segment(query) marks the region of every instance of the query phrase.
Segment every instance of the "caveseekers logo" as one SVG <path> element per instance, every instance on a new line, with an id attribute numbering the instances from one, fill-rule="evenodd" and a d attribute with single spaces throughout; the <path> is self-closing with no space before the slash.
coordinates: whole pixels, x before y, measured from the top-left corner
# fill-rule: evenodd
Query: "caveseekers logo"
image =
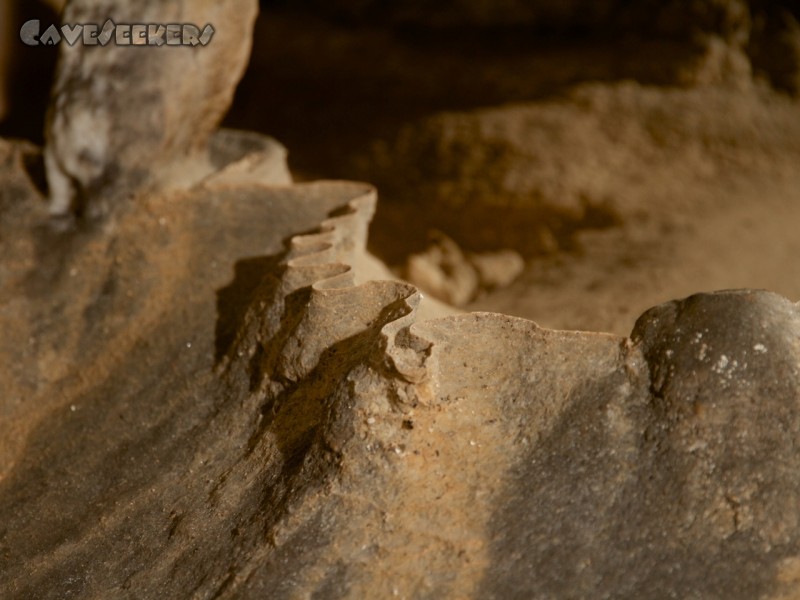
<path id="1" fill-rule="evenodd" d="M 112 42 L 119 46 L 205 46 L 210 42 L 215 32 L 214 28 L 209 24 L 202 29 L 193 24 L 115 24 L 110 18 L 101 26 L 94 24 L 66 24 L 59 27 L 51 25 L 42 32 L 40 21 L 35 19 L 25 22 L 20 31 L 20 37 L 23 43 L 30 46 L 51 46 L 59 44 L 63 41 L 71 46 L 80 43 L 87 46 L 104 46 Z"/>

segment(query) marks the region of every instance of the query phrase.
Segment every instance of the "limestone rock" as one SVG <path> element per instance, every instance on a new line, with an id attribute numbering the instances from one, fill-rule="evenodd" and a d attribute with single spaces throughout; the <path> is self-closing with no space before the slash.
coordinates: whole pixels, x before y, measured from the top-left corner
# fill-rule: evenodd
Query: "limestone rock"
<path id="1" fill-rule="evenodd" d="M 213 134 L 209 142 L 209 158 L 214 171 L 211 176 L 216 182 L 224 179 L 242 183 L 246 181 L 257 183 L 292 184 L 292 178 L 287 162 L 287 151 L 280 143 L 269 137 L 251 132 L 221 129 Z"/>
<path id="2" fill-rule="evenodd" d="M 444 234 L 438 234 L 434 243 L 425 252 L 413 255 L 408 258 L 404 273 L 406 279 L 437 298 L 454 306 L 463 306 L 475 297 L 480 284 L 479 275 L 456 243 Z"/>
<path id="3" fill-rule="evenodd" d="M 513 250 L 506 249 L 494 252 L 476 253 L 469 254 L 469 260 L 475 269 L 479 277 L 481 287 L 485 289 L 493 289 L 507 287 L 523 272 L 525 264 L 519 253 Z"/>
<path id="4" fill-rule="evenodd" d="M 744 291 L 703 294 L 655 308 L 642 316 L 630 339 L 607 334 L 548 331 L 522 319 L 485 312 L 419 320 L 420 294 L 402 282 L 363 280 L 367 225 L 375 207 L 375 190 L 364 184 L 333 182 L 276 186 L 247 178 L 248 157 L 232 150 L 226 156 L 241 163 L 188 190 L 142 196 L 142 210 L 121 212 L 115 227 L 52 232 L 36 189 L 25 177 L 22 162 L 32 149 L 4 145 L 0 254 L 8 267 L 0 291 L 0 524 L 0 587 L 8 598 L 158 598 L 421 597 L 462 598 L 642 596 L 781 598 L 795 590 L 800 530 L 795 508 L 800 489 L 795 448 L 800 441 L 799 306 L 767 292 Z"/>
<path id="5" fill-rule="evenodd" d="M 234 89 L 246 66 L 251 46 L 251 31 L 258 9 L 256 0 L 237 0 L 222 5 L 211 1 L 193 2 L 150 0 L 143 2 L 72 0 L 63 10 L 64 24 L 96 24 L 103 29 L 110 19 L 115 24 L 192 24 L 203 30 L 209 23 L 215 32 L 206 46 L 154 46 L 118 45 L 112 41 L 104 46 L 62 43 L 46 136 L 46 158 L 51 210 L 54 215 L 85 215 L 91 217 L 107 213 L 113 204 L 139 190 L 194 182 L 211 171 L 207 163 L 207 145 L 232 100 Z"/>
<path id="6" fill-rule="evenodd" d="M 454 306 L 461 307 L 474 299 L 479 292 L 509 286 L 522 272 L 526 263 L 515 250 L 503 250 L 481 253 L 464 253 L 452 239 L 440 232 L 432 233 L 433 242 L 426 251 L 412 255 L 408 258 L 403 274 L 405 279 L 436 298 Z"/>
<path id="7" fill-rule="evenodd" d="M 6 598 L 402 598 L 705 597 L 782 599 L 796 594 L 800 561 L 800 457 L 800 306 L 769 292 L 746 290 L 701 294 L 653 308 L 641 316 L 630 336 L 542 329 L 532 321 L 487 312 L 438 316 L 414 285 L 391 279 L 367 250 L 367 233 L 376 208 L 376 190 L 369 184 L 326 181 L 291 185 L 283 147 L 264 136 L 210 128 L 204 141 L 208 162 L 188 184 L 166 166 L 158 187 L 125 175 L 85 205 L 90 217 L 102 214 L 115 192 L 138 193 L 136 205 L 114 213 L 114 227 L 55 228 L 34 174 L 43 156 L 29 144 L 0 141 L 0 588 Z M 649 106 L 649 120 L 619 134 L 683 148 L 691 120 L 667 124 L 651 97 L 630 86 L 581 98 L 612 113 L 634 101 Z M 467 271 L 471 287 L 506 281 L 521 259 L 508 253 L 471 255 L 443 237 L 433 261 L 437 269 Z M 160 172 L 162 140 L 138 139 L 131 115 L 122 111 L 119 124 L 137 148 L 108 150 L 127 167 L 145 161 Z M 594 217 L 574 186 L 561 209 Z M 516 135 L 503 119 L 487 118 L 490 134 Z M 66 137 L 56 149 L 78 155 L 84 141 Z M 564 119 L 556 110 L 531 117 L 535 125 Z M 530 198 L 520 195 L 487 206 L 491 212 Z M 542 181 L 511 168 L 524 185 Z M 719 116 L 721 132 L 732 112 Z M 189 165 L 202 162 L 189 151 Z"/>

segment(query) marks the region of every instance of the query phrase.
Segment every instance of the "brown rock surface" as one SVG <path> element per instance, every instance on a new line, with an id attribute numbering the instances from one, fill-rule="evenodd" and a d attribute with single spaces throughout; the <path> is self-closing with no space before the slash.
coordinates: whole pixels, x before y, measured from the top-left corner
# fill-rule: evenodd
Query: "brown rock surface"
<path id="1" fill-rule="evenodd" d="M 798 306 L 763 291 L 702 295 L 654 309 L 642 317 L 632 337 L 546 331 L 529 321 L 493 314 L 472 314 L 414 323 L 419 294 L 407 283 L 371 281 L 355 285 L 375 198 L 368 185 L 330 182 L 279 187 L 212 179 L 189 191 L 150 196 L 139 211 L 121 214 L 114 229 L 46 233 L 43 201 L 20 173 L 20 148 L 6 146 L 5 191 L 2 240 L 22 224 L 29 233 L 2 247 L 6 272 L 0 304 L 4 381 L 0 491 L 0 585 L 9 598 L 215 597 L 592 597 L 604 593 L 622 597 L 686 595 L 776 598 L 790 589 L 800 538 L 796 515 L 798 418 Z M 37 267 L 25 269 L 38 246 Z"/>
<path id="2" fill-rule="evenodd" d="M 135 45 L 122 46 L 111 43 L 105 46 L 62 43 L 47 126 L 45 156 L 52 214 L 57 215 L 84 214 L 95 217 L 108 212 L 114 203 L 138 190 L 195 181 L 211 170 L 203 162 L 209 139 L 227 110 L 250 53 L 252 27 L 258 10 L 257 0 L 237 0 L 223 4 L 209 1 L 186 2 L 157 0 L 132 3 L 123 1 L 99 2 L 80 0 L 67 3 L 62 16 L 64 23 L 106 25 L 109 19 L 116 24 L 190 24 L 202 29 L 210 23 L 215 30 L 209 46 L 163 46 L 146 50 Z"/>
<path id="3" fill-rule="evenodd" d="M 410 255 L 402 272 L 404 279 L 449 305 L 460 307 L 474 300 L 480 293 L 509 286 L 525 269 L 524 259 L 515 251 L 506 249 L 493 252 L 477 253 L 464 253 L 453 240 L 439 232 L 433 232 L 431 244 L 424 252 Z"/>
<path id="4" fill-rule="evenodd" d="M 493 598 L 698 597 L 786 599 L 797 595 L 800 567 L 799 466 L 796 451 L 800 439 L 800 306 L 774 293 L 746 290 L 698 294 L 645 311 L 629 336 L 546 329 L 522 318 L 487 312 L 455 314 L 392 276 L 367 250 L 368 228 L 377 206 L 371 184 L 325 181 L 292 185 L 281 144 L 254 133 L 208 130 L 206 156 L 187 137 L 176 147 L 184 172 L 163 171 L 162 189 L 144 189 L 109 216 L 104 193 L 68 227 L 55 221 L 41 188 L 42 152 L 31 144 L 0 140 L 0 590 L 4 598 Z M 475 218 L 518 215 L 510 228 L 531 261 L 523 278 L 485 300 L 490 303 L 537 294 L 552 306 L 546 318 L 574 323 L 585 308 L 632 313 L 641 302 L 675 288 L 675 272 L 696 270 L 682 283 L 707 288 L 728 248 L 740 247 L 729 259 L 757 272 L 784 256 L 777 273 L 790 280 L 797 219 L 797 104 L 755 86 L 685 90 L 593 84 L 562 99 L 457 113 L 408 123 L 409 146 L 395 145 L 395 166 L 427 201 L 462 213 L 453 223 L 469 234 Z M 503 273 L 452 243 L 445 249 L 484 282 Z M 694 267 L 690 232 L 713 223 Z M 108 159 L 112 162 L 133 125 L 125 111 Z M 413 180 L 415 138 L 433 170 Z M 758 196 L 767 219 L 755 220 L 750 199 Z M 631 282 L 640 286 L 629 300 L 614 294 Z M 764 254 L 747 253 L 748 237 L 763 242 Z M 528 214 L 560 217 L 529 227 Z M 142 182 L 123 178 L 113 184 L 130 191 Z M 64 137 L 67 156 L 85 142 Z M 419 218 L 413 196 L 399 203 Z M 568 299 L 589 277 L 600 282 Z M 135 158 L 149 143 L 124 150 Z"/>

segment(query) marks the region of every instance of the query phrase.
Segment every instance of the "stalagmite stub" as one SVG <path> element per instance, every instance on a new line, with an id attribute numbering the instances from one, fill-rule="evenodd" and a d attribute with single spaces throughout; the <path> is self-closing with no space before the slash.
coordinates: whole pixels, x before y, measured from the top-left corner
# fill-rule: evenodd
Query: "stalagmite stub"
<path id="1" fill-rule="evenodd" d="M 62 21 L 73 28 L 94 26 L 100 36 L 108 34 L 104 44 L 62 43 L 47 128 L 45 157 L 50 195 L 50 210 L 53 215 L 99 217 L 109 212 L 114 204 L 140 190 L 152 190 L 194 182 L 210 172 L 206 158 L 210 136 L 220 122 L 232 100 L 234 89 L 246 66 L 251 47 L 252 27 L 258 10 L 257 0 L 235 0 L 231 2 L 146 0 L 134 3 L 121 1 L 105 2 L 79 1 L 66 3 Z M 209 24 L 214 36 L 205 44 L 172 44 L 170 38 L 162 45 L 140 45 L 116 42 L 117 26 L 125 33 L 128 25 L 162 25 L 168 35 L 170 26 L 191 26 L 204 34 Z"/>

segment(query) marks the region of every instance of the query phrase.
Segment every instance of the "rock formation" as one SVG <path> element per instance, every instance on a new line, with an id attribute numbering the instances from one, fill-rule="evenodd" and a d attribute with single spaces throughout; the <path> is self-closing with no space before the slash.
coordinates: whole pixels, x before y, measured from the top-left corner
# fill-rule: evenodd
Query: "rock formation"
<path id="1" fill-rule="evenodd" d="M 144 2 L 68 2 L 62 20 L 69 25 L 92 24 L 100 28 L 97 37 L 114 35 L 114 41 L 106 40 L 107 45 L 62 44 L 47 127 L 45 156 L 52 214 L 57 215 L 84 214 L 95 217 L 110 211 L 112 203 L 141 189 L 145 190 L 199 179 L 209 171 L 202 160 L 210 135 L 218 126 L 233 98 L 233 91 L 246 66 L 251 46 L 251 29 L 257 13 L 257 0 L 238 0 L 221 5 L 217 2 L 193 2 L 189 4 L 174 1 L 148 0 Z M 213 23 L 213 48 L 173 45 L 164 32 L 162 45 L 143 49 L 138 38 L 129 45 L 117 45 L 115 24 L 155 24 L 160 25 L 176 24 L 202 28 Z"/>
<path id="2" fill-rule="evenodd" d="M 0 490 L 2 586 L 11 598 L 109 597 L 365 597 L 592 597 L 600 593 L 637 598 L 657 588 L 664 594 L 778 598 L 796 588 L 799 530 L 796 517 L 798 418 L 798 307 L 763 291 L 700 295 L 651 310 L 636 325 L 632 336 L 544 331 L 531 322 L 486 312 L 419 321 L 419 295 L 409 284 L 365 279 L 358 273 L 375 192 L 365 185 L 330 182 L 283 187 L 213 178 L 192 191 L 150 196 L 142 211 L 121 218 L 113 233 L 52 234 L 4 249 L 3 324 L 3 460 Z M 7 168 L 5 206 L 3 224 L 28 219 L 40 201 L 16 170 Z M 12 166 L 29 150 L 5 147 Z M 38 243 L 37 270 L 26 269 Z"/>
<path id="3" fill-rule="evenodd" d="M 123 91 L 106 101 L 124 103 L 93 167 L 115 165 L 113 181 L 79 169 L 64 180 L 81 182 L 81 211 L 51 176 L 51 202 L 40 192 L 43 156 L 82 157 L 85 143 L 66 133 L 41 150 L 25 142 L 0 141 L 0 587 L 7 598 L 528 598 L 661 597 L 793 598 L 800 587 L 800 458 L 800 306 L 776 294 L 750 290 L 698 294 L 652 308 L 640 317 L 630 336 L 545 329 L 528 320 L 492 313 L 462 313 L 424 297 L 412 284 L 396 280 L 367 250 L 368 228 L 378 197 L 370 184 L 336 181 L 291 184 L 282 146 L 263 135 L 212 129 L 236 78 L 205 73 L 192 80 L 214 82 L 207 101 L 180 114 L 166 110 L 162 94 L 147 97 L 172 136 L 150 138 L 137 128 Z M 62 67 L 51 117 L 57 131 L 83 109 L 62 84 L 88 57 Z M 89 88 L 112 87 L 117 70 L 101 68 Z M 53 207 L 74 211 L 68 227 L 53 221 Z M 160 175 L 145 185 L 136 170 L 149 163 Z M 181 52 L 158 73 L 171 73 L 185 63 Z M 194 177 L 168 177 L 181 161 Z M 95 3 L 73 0 L 73 12 Z"/>

